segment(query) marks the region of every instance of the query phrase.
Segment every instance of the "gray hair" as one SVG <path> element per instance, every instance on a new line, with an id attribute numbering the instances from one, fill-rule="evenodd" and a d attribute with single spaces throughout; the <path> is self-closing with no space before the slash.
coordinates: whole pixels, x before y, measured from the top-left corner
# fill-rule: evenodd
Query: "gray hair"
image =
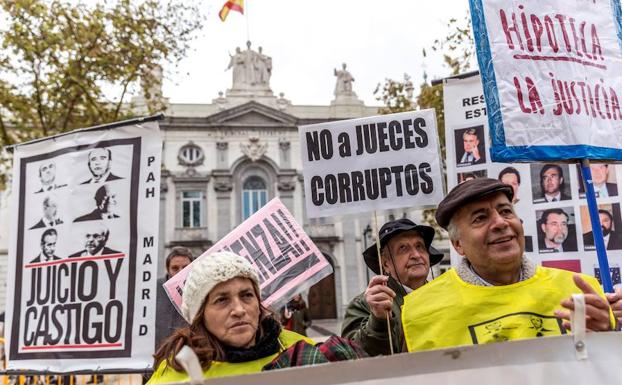
<path id="1" fill-rule="evenodd" d="M 455 216 L 453 217 L 452 217 L 447 227 L 448 234 L 451 241 L 455 241 L 458 240 L 459 236 L 460 236 L 458 227 L 454 220 Z"/>

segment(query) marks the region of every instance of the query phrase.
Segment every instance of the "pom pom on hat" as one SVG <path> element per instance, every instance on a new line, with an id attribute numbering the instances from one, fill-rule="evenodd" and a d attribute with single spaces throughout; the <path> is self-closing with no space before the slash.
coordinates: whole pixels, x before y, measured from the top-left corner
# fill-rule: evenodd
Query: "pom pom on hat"
<path id="1" fill-rule="evenodd" d="M 250 279 L 259 287 L 259 279 L 256 272 L 250 263 L 244 258 L 231 252 L 224 251 L 215 253 L 199 259 L 192 263 L 192 269 L 187 278 L 183 290 L 181 310 L 184 318 L 188 323 L 192 323 L 205 299 L 212 289 L 218 284 L 237 277 L 241 277 Z"/>

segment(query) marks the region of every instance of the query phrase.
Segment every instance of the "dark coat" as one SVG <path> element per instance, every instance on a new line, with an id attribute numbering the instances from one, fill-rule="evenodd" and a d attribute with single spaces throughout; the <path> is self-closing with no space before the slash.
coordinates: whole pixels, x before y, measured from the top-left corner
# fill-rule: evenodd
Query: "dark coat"
<path id="1" fill-rule="evenodd" d="M 302 335 L 307 336 L 306 330 L 312 323 L 311 317 L 308 309 L 305 302 L 297 303 L 290 301 L 287 306 L 287 308 L 291 314 L 289 319 L 285 317 L 285 308 L 282 309 L 281 314 L 281 322 L 286 329 L 290 330 Z"/>
<path id="2" fill-rule="evenodd" d="M 622 233 L 614 231 L 610 231 L 609 241 L 607 245 L 607 250 L 618 250 L 622 249 Z M 594 249 L 595 245 L 593 232 L 589 232 L 583 235 L 584 245 L 585 248 L 589 248 Z"/>
<path id="3" fill-rule="evenodd" d="M 163 285 L 169 278 L 167 276 L 157 279 L 157 285 L 156 310 L 155 345 L 156 350 L 165 339 L 172 334 L 175 329 L 187 326 L 186 321 L 176 309 L 166 293 Z"/>
<path id="4" fill-rule="evenodd" d="M 372 314 L 363 292 L 354 298 L 348 305 L 342 325 L 341 336 L 353 340 L 359 344 L 367 354 L 371 356 L 384 355 L 390 355 L 390 349 L 386 319 L 378 319 Z M 397 293 L 393 301 L 392 314 L 390 321 L 394 351 L 398 353 L 406 350 L 405 341 L 401 321 L 401 307 L 404 302 L 404 292 L 397 281 L 389 277 L 388 286 Z"/>
<path id="5" fill-rule="evenodd" d="M 562 247 L 564 252 L 571 252 L 578 251 L 578 249 L 576 237 L 576 233 L 573 227 L 569 226 L 568 236 L 567 236 L 566 240 L 562 243 Z M 539 231 L 538 238 L 538 243 L 539 251 L 543 253 L 551 252 L 555 252 L 555 250 L 546 247 L 544 240 L 544 233 Z"/>
<path id="6" fill-rule="evenodd" d="M 36 263 L 43 262 L 45 259 L 46 258 L 41 255 L 43 254 L 40 254 L 29 263 Z M 60 260 L 61 258 L 57 256 L 53 255 L 52 257 L 47 260 Z"/>
<path id="7" fill-rule="evenodd" d="M 567 194 L 562 190 L 560 193 L 560 201 L 571 200 L 572 198 L 571 196 Z M 542 203 L 547 202 L 547 201 L 543 193 L 542 193 L 541 197 L 537 198 L 533 200 L 533 203 Z"/>
<path id="8" fill-rule="evenodd" d="M 99 208 L 95 208 L 94 210 L 89 213 L 79 217 L 74 220 L 73 222 L 78 222 L 96 220 L 100 220 L 104 218 L 104 214 L 102 212 Z M 115 214 L 111 214 L 113 218 L 119 218 L 119 216 Z"/>
<path id="9" fill-rule="evenodd" d="M 43 228 L 47 227 L 46 223 L 42 220 L 44 219 L 42 218 L 34 225 L 29 229 L 34 229 Z M 63 221 L 61 219 L 57 218 L 53 221 L 53 225 L 49 227 L 53 227 L 60 224 L 63 224 Z"/>
<path id="10" fill-rule="evenodd" d="M 106 179 L 105 178 L 105 182 L 122 179 L 124 178 L 120 177 L 119 177 L 111 173 L 110 173 Z M 92 182 L 93 178 L 91 178 L 87 180 L 79 184 L 83 185 L 85 184 L 89 184 Z"/>
<path id="11" fill-rule="evenodd" d="M 60 188 L 68 186 L 66 185 L 68 184 L 58 185 L 54 184 L 51 189 L 45 189 L 45 191 L 43 187 L 37 191 L 34 192 L 37 193 L 41 193 L 47 191 L 55 190 Z"/>

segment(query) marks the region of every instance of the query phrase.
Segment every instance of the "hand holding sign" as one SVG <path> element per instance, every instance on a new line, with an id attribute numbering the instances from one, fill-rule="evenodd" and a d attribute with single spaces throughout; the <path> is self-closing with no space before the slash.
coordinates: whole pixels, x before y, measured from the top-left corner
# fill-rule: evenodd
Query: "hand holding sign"
<path id="1" fill-rule="evenodd" d="M 388 281 L 388 276 L 379 275 L 372 277 L 366 290 L 365 291 L 365 301 L 369 304 L 372 314 L 379 319 L 385 319 L 388 314 L 391 318 L 392 312 L 393 300 L 396 294 L 393 290 L 386 285 Z"/>

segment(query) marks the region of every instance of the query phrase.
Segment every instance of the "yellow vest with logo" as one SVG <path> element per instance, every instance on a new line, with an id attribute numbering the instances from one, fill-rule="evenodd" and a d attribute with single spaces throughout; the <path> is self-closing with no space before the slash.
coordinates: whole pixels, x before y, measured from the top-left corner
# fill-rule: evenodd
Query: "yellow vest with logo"
<path id="1" fill-rule="evenodd" d="M 247 374 L 260 372 L 263 367 L 274 359 L 280 352 L 253 361 L 238 363 L 231 363 L 227 362 L 213 361 L 209 369 L 203 372 L 203 378 L 209 378 L 231 376 Z M 166 359 L 160 363 L 157 369 L 149 380 L 147 385 L 162 384 L 176 382 L 187 382 L 191 380 L 186 372 L 178 372 L 166 365 Z M 283 329 L 279 336 L 279 340 L 282 345 L 287 348 L 302 340 L 311 344 L 315 344 L 313 340 L 294 332 Z"/>
<path id="2" fill-rule="evenodd" d="M 406 342 L 409 352 L 443 348 L 463 345 L 484 344 L 488 343 L 565 334 L 561 321 L 554 316 L 554 310 L 563 309 L 559 302 L 575 293 L 581 293 L 580 289 L 573 283 L 572 273 L 568 271 L 537 266 L 535 275 L 528 279 L 514 284 L 503 286 L 477 286 L 464 282 L 453 269 L 405 297 L 402 312 L 402 320 Z M 596 278 L 581 275 L 603 298 L 604 294 Z"/>

